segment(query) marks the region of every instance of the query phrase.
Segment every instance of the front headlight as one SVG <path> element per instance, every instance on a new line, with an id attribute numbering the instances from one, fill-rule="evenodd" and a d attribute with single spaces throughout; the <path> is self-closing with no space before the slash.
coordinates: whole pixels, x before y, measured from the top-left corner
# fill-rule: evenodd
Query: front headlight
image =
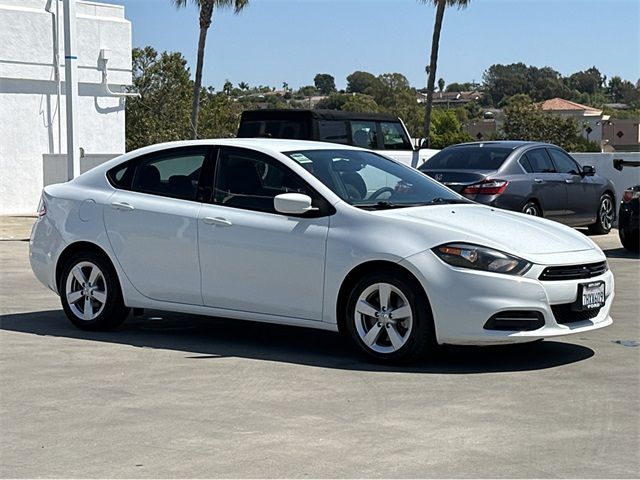
<path id="1" fill-rule="evenodd" d="M 432 251 L 441 259 L 446 263 L 452 266 L 512 275 L 522 275 L 531 268 L 531 263 L 517 257 L 489 248 L 471 244 L 459 243 L 453 243 L 435 247 Z"/>

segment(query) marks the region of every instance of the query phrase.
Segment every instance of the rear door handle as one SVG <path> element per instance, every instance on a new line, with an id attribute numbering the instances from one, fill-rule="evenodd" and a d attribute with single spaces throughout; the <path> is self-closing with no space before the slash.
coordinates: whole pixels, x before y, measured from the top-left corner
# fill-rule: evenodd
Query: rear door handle
<path id="1" fill-rule="evenodd" d="M 204 217 L 203 220 L 204 223 L 210 225 L 227 226 L 233 226 L 232 222 L 224 218 L 218 217 Z"/>
<path id="2" fill-rule="evenodd" d="M 123 211 L 130 211 L 135 209 L 135 207 L 125 202 L 115 202 L 111 203 L 112 208 Z"/>
<path id="3" fill-rule="evenodd" d="M 574 182 L 572 181 L 574 180 L 569 179 L 565 179 L 565 183 L 569 184 Z"/>
<path id="4" fill-rule="evenodd" d="M 545 181 L 542 179 L 538 178 L 534 178 L 534 182 L 537 183 L 542 183 Z"/>

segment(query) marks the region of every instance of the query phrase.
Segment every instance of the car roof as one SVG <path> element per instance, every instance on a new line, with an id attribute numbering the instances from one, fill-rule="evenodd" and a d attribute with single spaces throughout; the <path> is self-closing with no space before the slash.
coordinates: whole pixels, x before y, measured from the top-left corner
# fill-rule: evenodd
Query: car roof
<path id="1" fill-rule="evenodd" d="M 88 178 L 95 175 L 100 175 L 100 173 L 139 156 L 176 148 L 205 145 L 210 146 L 229 146 L 253 149 L 269 154 L 280 154 L 292 151 L 319 150 L 354 150 L 363 151 L 367 149 L 347 145 L 314 141 L 266 138 L 226 138 L 224 139 L 207 139 L 176 141 L 160 143 L 147 146 L 131 151 L 107 161 L 83 174 L 79 178 Z"/>
<path id="2" fill-rule="evenodd" d="M 361 120 L 398 121 L 398 117 L 392 114 L 388 113 L 356 112 L 321 109 L 310 110 L 306 109 L 265 109 L 261 110 L 247 110 L 242 113 L 242 121 L 269 120 L 293 120 L 304 119 L 331 120 Z"/>
<path id="3" fill-rule="evenodd" d="M 454 145 L 447 147 L 447 149 L 459 147 L 472 146 L 494 146 L 514 149 L 525 147 L 538 146 L 553 147 L 560 148 L 555 145 L 543 142 L 526 141 L 510 140 L 506 140 L 502 141 L 483 141 L 463 143 Z"/>
<path id="4" fill-rule="evenodd" d="M 222 146 L 230 146 L 261 149 L 276 153 L 280 153 L 299 150 L 365 150 L 361 148 L 348 145 L 324 142 L 303 140 L 282 139 L 270 138 L 225 138 L 223 139 L 205 139 L 169 142 L 149 146 L 144 148 L 150 151 L 163 150 L 169 148 L 195 146 L 201 145 Z"/>

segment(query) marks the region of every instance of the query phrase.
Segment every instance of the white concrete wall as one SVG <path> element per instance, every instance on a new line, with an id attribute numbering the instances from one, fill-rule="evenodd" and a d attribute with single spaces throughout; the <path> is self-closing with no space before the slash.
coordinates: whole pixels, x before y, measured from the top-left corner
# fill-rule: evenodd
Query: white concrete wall
<path id="1" fill-rule="evenodd" d="M 595 167 L 597 175 L 610 179 L 614 184 L 615 187 L 616 201 L 619 202 L 625 189 L 636 185 L 640 185 L 640 167 L 624 167 L 621 172 L 613 168 L 613 159 L 623 159 L 629 161 L 640 161 L 640 153 L 615 152 L 613 153 L 571 153 L 571 155 L 580 165 L 590 165 Z"/>
<path id="2" fill-rule="evenodd" d="M 61 0 L 0 0 L 0 120 L 0 214 L 22 214 L 35 212 L 43 184 L 43 155 L 66 153 L 66 130 L 64 84 L 64 52 L 63 5 Z M 109 97 L 101 85 L 102 75 L 97 65 L 101 48 L 111 49 L 111 57 L 108 63 L 110 88 L 116 92 L 131 83 L 131 24 L 124 17 L 124 8 L 120 6 L 77 1 L 77 46 L 79 91 L 77 133 L 80 147 L 88 154 L 119 154 L 125 151 L 125 125 L 124 102 L 117 98 Z M 53 16 L 44 9 L 49 2 L 51 11 L 55 12 L 57 1 L 59 12 L 59 36 L 60 108 L 58 108 L 58 84 L 55 80 L 53 31 L 55 27 Z"/>

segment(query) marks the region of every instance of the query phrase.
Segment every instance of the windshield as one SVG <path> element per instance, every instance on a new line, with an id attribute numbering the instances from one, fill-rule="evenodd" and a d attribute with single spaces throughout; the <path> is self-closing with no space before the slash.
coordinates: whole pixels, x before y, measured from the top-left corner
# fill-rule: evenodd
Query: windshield
<path id="1" fill-rule="evenodd" d="M 414 169 L 396 163 L 372 152 L 345 150 L 304 150 L 284 153 L 311 173 L 341 198 L 352 205 L 362 208 L 373 209 L 398 208 L 402 207 L 448 203 L 469 203 L 469 201 Z"/>
<path id="2" fill-rule="evenodd" d="M 445 169 L 468 170 L 498 170 L 513 150 L 512 148 L 483 145 L 466 145 L 445 149 L 430 158 L 425 164 L 420 167 L 420 170 L 434 170 Z"/>

